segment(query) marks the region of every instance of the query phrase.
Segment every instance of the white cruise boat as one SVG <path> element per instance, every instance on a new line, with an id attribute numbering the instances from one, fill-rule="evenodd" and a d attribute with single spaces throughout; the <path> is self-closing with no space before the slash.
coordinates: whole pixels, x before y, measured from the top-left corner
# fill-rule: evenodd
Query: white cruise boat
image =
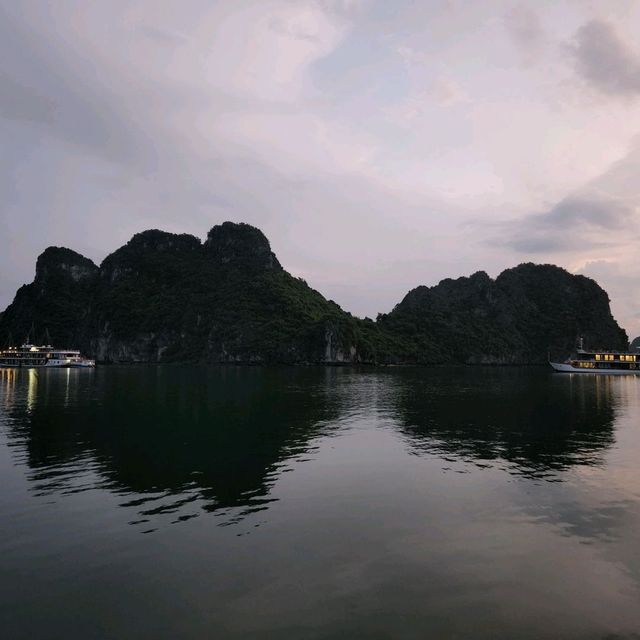
<path id="1" fill-rule="evenodd" d="M 640 375 L 640 352 L 628 352 L 597 350 L 585 350 L 581 339 L 580 345 L 575 354 L 563 362 L 554 362 L 550 360 L 549 363 L 555 371 L 562 373 L 621 375 Z"/>
<path id="2" fill-rule="evenodd" d="M 10 347 L 0 351 L 0 367 L 4 368 L 33 367 L 82 368 L 95 367 L 95 360 L 88 359 L 82 356 L 79 350 L 65 349 L 58 349 L 48 345 L 37 346 L 30 344 L 24 344 L 19 347 Z"/>

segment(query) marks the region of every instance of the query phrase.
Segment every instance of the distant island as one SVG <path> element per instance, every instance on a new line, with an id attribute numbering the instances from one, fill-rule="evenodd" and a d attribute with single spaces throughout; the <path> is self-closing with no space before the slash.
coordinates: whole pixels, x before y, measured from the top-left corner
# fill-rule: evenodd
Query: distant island
<path id="1" fill-rule="evenodd" d="M 213 227 L 204 242 L 194 236 L 150 230 L 137 234 L 125 245 L 106 257 L 100 266 L 69 248 L 49 247 L 38 257 L 34 282 L 19 288 L 11 305 L 0 315 L 0 343 L 22 341 L 28 334 L 34 342 L 47 333 L 57 346 L 77 347 L 102 362 L 167 362 L 196 361 L 217 363 L 356 364 L 538 364 L 546 362 L 549 351 L 565 356 L 573 349 L 580 334 L 590 346 L 622 350 L 628 347 L 628 337 L 611 315 L 608 294 L 594 281 L 552 265 L 523 264 L 503 272 L 494 281 L 484 272 L 411 290 L 390 313 L 378 315 L 377 321 L 356 318 L 288 272 L 280 264 L 262 231 L 248 224 L 227 222 Z"/>

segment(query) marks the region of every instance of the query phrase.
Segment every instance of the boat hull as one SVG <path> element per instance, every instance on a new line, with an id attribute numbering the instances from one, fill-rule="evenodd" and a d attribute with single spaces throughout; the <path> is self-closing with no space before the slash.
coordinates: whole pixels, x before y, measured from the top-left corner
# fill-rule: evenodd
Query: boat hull
<path id="1" fill-rule="evenodd" d="M 39 368 L 37 369 L 67 368 L 95 368 L 95 363 L 71 363 L 57 364 L 53 365 L 44 363 L 45 364 L 4 364 L 0 363 L 0 369 Z"/>
<path id="2" fill-rule="evenodd" d="M 51 365 L 47 365 L 47 368 L 94 368 L 96 363 L 71 363 L 69 364 Z"/>
<path id="3" fill-rule="evenodd" d="M 579 368 L 567 363 L 560 363 L 550 362 L 551 367 L 557 372 L 564 373 L 599 375 L 640 375 L 640 370 L 618 369 Z"/>

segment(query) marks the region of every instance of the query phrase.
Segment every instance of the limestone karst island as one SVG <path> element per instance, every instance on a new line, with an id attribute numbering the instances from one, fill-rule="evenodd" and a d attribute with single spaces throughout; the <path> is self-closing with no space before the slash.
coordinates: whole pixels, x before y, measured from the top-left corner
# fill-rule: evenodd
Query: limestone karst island
<path id="1" fill-rule="evenodd" d="M 494 281 L 484 272 L 413 289 L 388 314 L 379 314 L 376 320 L 356 318 L 282 267 L 261 230 L 249 225 L 226 222 L 211 229 L 204 242 L 194 236 L 151 230 L 136 234 L 128 243 L 105 258 L 99 266 L 69 248 L 49 247 L 37 258 L 35 280 L 19 289 L 13 302 L 0 317 L 0 336 L 37 341 L 46 331 L 55 344 L 75 345 L 100 362 L 306 363 L 429 364 L 545 364 L 551 352 L 565 355 L 575 348 L 577 335 L 592 345 L 621 350 L 627 347 L 628 337 L 611 316 L 608 295 L 592 280 L 551 265 L 523 264 L 503 272 Z"/>

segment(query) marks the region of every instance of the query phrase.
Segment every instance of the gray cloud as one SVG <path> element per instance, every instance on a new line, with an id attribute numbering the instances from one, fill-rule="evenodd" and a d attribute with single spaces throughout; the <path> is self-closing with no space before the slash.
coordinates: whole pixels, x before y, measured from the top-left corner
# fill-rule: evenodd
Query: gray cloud
<path id="1" fill-rule="evenodd" d="M 574 239 L 568 239 L 561 237 L 555 237 L 548 233 L 542 233 L 528 230 L 524 233 L 517 233 L 508 240 L 506 244 L 518 252 L 526 254 L 543 254 L 572 251 L 576 249 L 579 243 Z"/>
<path id="2" fill-rule="evenodd" d="M 578 72 L 592 87 L 605 94 L 627 97 L 632 97 L 640 94 L 640 55 L 624 43 L 611 23 L 600 20 L 592 20 L 578 29 L 573 48 Z"/>
<path id="3" fill-rule="evenodd" d="M 532 214 L 508 225 L 500 242 L 517 251 L 528 254 L 565 252 L 606 246 L 616 241 L 616 233 L 627 229 L 634 216 L 634 209 L 625 202 L 611 197 L 593 194 L 571 195 L 564 199 L 547 211 Z"/>
<path id="4" fill-rule="evenodd" d="M 5 75 L 0 75 L 0 116 L 10 120 L 50 125 L 54 124 L 55 116 L 55 102 L 40 95 L 36 91 Z"/>
<path id="5" fill-rule="evenodd" d="M 614 229 L 624 226 L 633 213 L 632 209 L 622 202 L 609 198 L 581 196 L 571 196 L 563 200 L 547 212 L 535 217 L 528 218 L 530 221 L 535 220 L 539 225 L 553 228 L 568 229 L 574 229 L 584 224 L 595 227 Z"/>
<path id="6" fill-rule="evenodd" d="M 531 8 L 525 5 L 519 5 L 509 10 L 505 16 L 505 27 L 516 45 L 520 50 L 526 63 L 531 64 L 540 53 L 544 44 L 545 36 L 539 14 Z"/>
<path id="7" fill-rule="evenodd" d="M 134 90 L 105 65 L 97 72 L 95 66 L 79 59 L 73 50 L 63 48 L 29 27 L 19 14 L 7 12 L 0 4 L 0 41 L 3 45 L 0 60 L 0 114 L 6 118 L 29 125 L 37 125 L 41 132 L 115 163 L 154 165 L 155 155 L 153 131 L 149 131 L 152 119 L 131 118 L 138 107 L 133 104 L 150 91 L 142 81 Z"/>

